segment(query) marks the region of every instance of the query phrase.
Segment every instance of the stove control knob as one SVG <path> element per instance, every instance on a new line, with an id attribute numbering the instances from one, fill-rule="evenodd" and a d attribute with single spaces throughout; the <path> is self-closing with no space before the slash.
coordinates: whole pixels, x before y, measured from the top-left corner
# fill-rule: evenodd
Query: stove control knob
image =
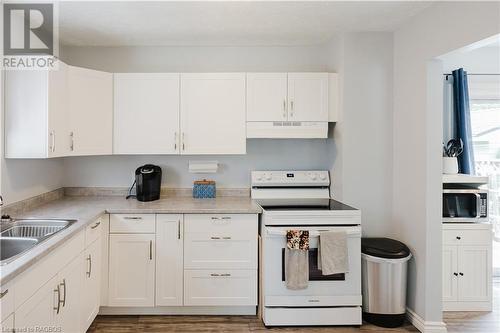
<path id="1" fill-rule="evenodd" d="M 270 174 L 265 174 L 266 181 L 267 180 L 271 180 L 272 179 L 272 175 Z"/>
<path id="2" fill-rule="evenodd" d="M 321 180 L 326 180 L 327 176 L 326 178 L 326 174 L 322 173 L 321 173 L 319 177 L 320 177 Z"/>
<path id="3" fill-rule="evenodd" d="M 259 173 L 256 177 L 257 182 L 258 181 L 261 181 L 262 179 L 262 177 Z"/>
<path id="4" fill-rule="evenodd" d="M 316 173 L 311 173 L 310 176 L 311 179 L 314 180 L 318 177 L 317 176 Z"/>

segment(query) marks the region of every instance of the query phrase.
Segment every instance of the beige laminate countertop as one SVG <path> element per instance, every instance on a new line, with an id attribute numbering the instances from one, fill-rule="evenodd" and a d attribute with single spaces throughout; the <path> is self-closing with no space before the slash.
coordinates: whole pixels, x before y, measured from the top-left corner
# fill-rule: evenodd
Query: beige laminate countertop
<path id="1" fill-rule="evenodd" d="M 120 213 L 133 214 L 177 213 L 182 214 L 259 214 L 263 210 L 250 197 L 220 197 L 212 199 L 196 199 L 189 197 L 167 197 L 153 202 L 140 202 L 134 199 L 126 200 L 122 197 L 66 197 L 41 206 L 27 212 L 21 216 L 13 216 L 17 219 L 24 218 L 42 218 L 73 219 L 78 221 L 72 225 L 46 240 L 10 263 L 0 266 L 0 284 L 2 285 L 8 282 L 50 253 L 65 241 L 83 229 L 101 215 L 105 213 L 116 214 Z"/>

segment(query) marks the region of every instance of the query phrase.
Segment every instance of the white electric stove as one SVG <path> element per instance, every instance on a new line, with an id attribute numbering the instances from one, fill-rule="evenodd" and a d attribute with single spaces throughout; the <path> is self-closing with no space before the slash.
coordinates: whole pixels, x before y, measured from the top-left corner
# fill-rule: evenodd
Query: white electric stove
<path id="1" fill-rule="evenodd" d="M 354 325 L 361 325 L 361 307 L 362 303 L 361 288 L 361 211 L 337 201 L 330 199 L 330 179 L 328 171 L 253 171 L 251 175 L 252 180 L 251 196 L 264 208 L 261 220 L 262 254 L 261 270 L 262 268 L 263 321 L 266 326 Z M 310 239 L 309 262 L 309 281 L 308 288 L 301 290 L 288 290 L 285 285 L 284 264 L 284 254 L 286 243 L 286 231 L 292 229 L 309 230 Z M 349 272 L 323 276 L 317 265 L 317 250 L 319 233 L 327 230 L 345 230 L 348 236 L 348 250 Z"/>

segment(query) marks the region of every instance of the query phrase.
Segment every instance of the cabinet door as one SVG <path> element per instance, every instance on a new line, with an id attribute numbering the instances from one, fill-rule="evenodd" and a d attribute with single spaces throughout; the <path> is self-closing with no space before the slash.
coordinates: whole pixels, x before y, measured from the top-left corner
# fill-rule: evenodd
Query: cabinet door
<path id="1" fill-rule="evenodd" d="M 56 317 L 57 325 L 61 327 L 62 332 L 81 332 L 81 319 L 80 319 L 82 296 L 83 278 L 81 273 L 83 264 L 82 256 L 80 255 L 59 272 L 58 276 L 58 280 L 61 292 L 62 303 L 60 312 Z M 88 292 L 87 290 L 83 290 L 84 294 Z"/>
<path id="2" fill-rule="evenodd" d="M 183 306 L 183 215 L 157 214 L 156 244 L 157 248 L 156 265 L 156 306 Z"/>
<path id="3" fill-rule="evenodd" d="M 443 246 L 442 277 L 442 283 L 443 301 L 457 301 L 457 285 L 458 281 L 457 252 L 458 251 L 456 246 Z"/>
<path id="4" fill-rule="evenodd" d="M 288 113 L 288 120 L 293 121 L 328 121 L 328 96 L 329 92 L 328 87 L 328 73 L 288 73 L 288 100 L 289 104 Z"/>
<path id="5" fill-rule="evenodd" d="M 246 154 L 245 77 L 245 73 L 205 73 L 203 74 L 181 74 L 181 136 L 182 154 Z"/>
<path id="6" fill-rule="evenodd" d="M 114 75 L 114 154 L 174 154 L 179 153 L 179 74 L 151 73 L 120 73 Z"/>
<path id="7" fill-rule="evenodd" d="M 287 73 L 247 73 L 247 86 L 246 90 L 247 114 L 247 121 L 282 121 L 287 120 Z"/>
<path id="8" fill-rule="evenodd" d="M 57 314 L 58 304 L 58 278 L 57 275 L 44 285 L 32 296 L 15 310 L 15 327 L 17 332 L 35 332 L 35 327 L 53 328 L 57 325 L 56 321 L 56 317 L 60 314 L 62 305 L 59 305 L 59 314 Z"/>
<path id="9" fill-rule="evenodd" d="M 83 291 L 81 307 L 81 322 L 82 331 L 86 331 L 88 329 L 99 312 L 100 300 L 101 258 L 101 243 L 100 239 L 96 239 L 84 252 L 84 256 L 83 258 L 84 262 L 82 274 L 83 276 Z"/>
<path id="10" fill-rule="evenodd" d="M 155 234 L 110 234 L 109 275 L 109 306 L 154 306 L 154 301 L 155 257 L 154 250 Z"/>
<path id="11" fill-rule="evenodd" d="M 113 113 L 113 77 L 111 73 L 104 72 L 69 66 L 68 76 L 70 121 L 70 148 L 73 155 L 104 155 L 112 153 L 112 134 L 113 130 L 112 125 Z"/>
<path id="12" fill-rule="evenodd" d="M 68 93 L 68 86 L 69 66 L 59 61 L 58 69 L 49 71 L 48 76 L 48 156 L 53 157 L 67 156 L 70 152 L 69 104 Z"/>
<path id="13" fill-rule="evenodd" d="M 458 284 L 458 295 L 459 301 L 489 301 L 491 294 L 491 248 L 487 246 L 460 246 L 458 249 L 458 269 L 459 273 Z"/>

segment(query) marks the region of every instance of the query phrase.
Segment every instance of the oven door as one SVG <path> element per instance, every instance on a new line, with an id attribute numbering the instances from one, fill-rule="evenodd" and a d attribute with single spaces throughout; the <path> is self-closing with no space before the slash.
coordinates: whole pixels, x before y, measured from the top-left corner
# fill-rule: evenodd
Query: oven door
<path id="1" fill-rule="evenodd" d="M 326 226 L 306 227 L 302 226 L 286 227 L 279 227 L 265 226 L 263 230 L 263 282 L 264 305 L 269 306 L 357 306 L 361 305 L 361 226 Z M 286 288 L 284 270 L 284 252 L 286 245 L 286 232 L 290 229 L 310 230 L 309 269 L 309 283 L 307 288 L 302 290 L 290 290 Z M 317 251 L 319 231 L 344 230 L 348 233 L 348 250 L 349 272 L 342 274 L 323 276 L 317 267 Z"/>

